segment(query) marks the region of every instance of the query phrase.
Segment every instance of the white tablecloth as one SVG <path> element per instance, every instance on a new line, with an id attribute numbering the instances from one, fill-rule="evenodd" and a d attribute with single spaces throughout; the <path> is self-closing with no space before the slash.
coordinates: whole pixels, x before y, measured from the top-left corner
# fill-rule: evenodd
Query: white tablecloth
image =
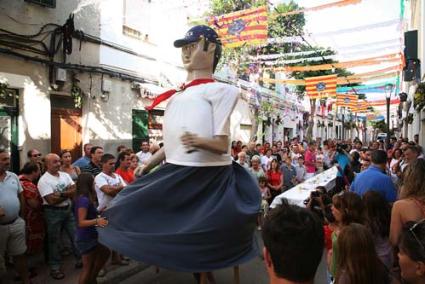
<path id="1" fill-rule="evenodd" d="M 335 166 L 315 176 L 275 197 L 275 198 L 270 206 L 272 208 L 274 208 L 282 203 L 282 199 L 286 198 L 290 204 L 299 205 L 297 206 L 305 207 L 303 202 L 309 197 L 311 192 L 315 190 L 316 187 L 320 186 L 324 186 L 328 190 L 332 189 L 335 185 L 337 173 L 338 171 L 336 166 Z"/>

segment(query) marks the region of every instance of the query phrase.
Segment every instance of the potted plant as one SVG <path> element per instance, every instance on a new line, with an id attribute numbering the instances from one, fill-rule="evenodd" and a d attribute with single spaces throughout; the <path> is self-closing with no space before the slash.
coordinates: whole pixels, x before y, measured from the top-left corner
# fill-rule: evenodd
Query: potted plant
<path id="1" fill-rule="evenodd" d="M 423 83 L 419 83 L 416 89 L 414 97 L 414 108 L 419 111 L 425 106 L 425 82 L 421 82 Z"/>

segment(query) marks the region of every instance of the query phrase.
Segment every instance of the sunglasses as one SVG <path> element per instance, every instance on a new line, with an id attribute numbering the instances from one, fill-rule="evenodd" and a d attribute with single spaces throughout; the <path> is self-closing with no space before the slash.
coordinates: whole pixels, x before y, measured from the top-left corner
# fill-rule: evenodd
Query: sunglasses
<path id="1" fill-rule="evenodd" d="M 413 236 L 418 243 L 425 252 L 425 248 L 424 245 L 417 236 L 414 231 L 417 226 L 425 222 L 425 219 L 423 219 L 414 224 L 408 229 L 409 231 Z"/>

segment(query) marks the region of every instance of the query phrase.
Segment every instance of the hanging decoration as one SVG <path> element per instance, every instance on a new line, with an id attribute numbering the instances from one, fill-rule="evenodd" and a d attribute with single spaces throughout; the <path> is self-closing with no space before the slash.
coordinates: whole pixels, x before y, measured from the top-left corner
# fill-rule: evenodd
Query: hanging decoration
<path id="1" fill-rule="evenodd" d="M 268 23 L 267 10 L 267 6 L 263 6 L 239 11 L 220 16 L 212 17 L 208 20 L 209 25 L 215 29 L 219 35 L 224 46 L 231 48 L 238 47 L 246 44 L 251 45 L 258 45 L 267 42 Z"/>
<path id="2" fill-rule="evenodd" d="M 348 61 L 329 64 L 325 64 L 306 66 L 287 66 L 276 68 L 264 68 L 268 70 L 270 69 L 275 72 L 283 71 L 286 72 L 293 72 L 300 71 L 298 72 L 310 71 L 331 70 L 337 68 L 348 68 L 360 66 L 377 65 L 383 63 L 387 63 L 396 62 L 402 65 L 402 57 L 400 53 L 394 53 L 390 54 L 368 58 Z"/>
<path id="3" fill-rule="evenodd" d="M 348 107 L 348 108 L 352 109 L 356 108 L 358 101 L 358 96 L 355 94 L 337 94 L 336 98 L 337 98 L 336 102 L 336 106 L 343 107 Z"/>
<path id="4" fill-rule="evenodd" d="M 355 91 L 356 92 L 360 91 L 365 93 L 368 92 L 384 93 L 386 91 L 385 89 L 386 85 L 391 84 L 395 85 L 396 82 L 393 80 L 386 80 L 388 81 L 384 81 L 374 84 L 370 84 L 357 86 L 351 87 L 338 87 L 337 90 L 338 93 L 350 93 Z"/>
<path id="5" fill-rule="evenodd" d="M 336 74 L 332 75 L 328 75 L 315 77 L 310 77 L 305 79 L 306 85 L 306 92 L 310 99 L 325 98 L 331 97 L 336 95 L 337 75 Z"/>
<path id="6" fill-rule="evenodd" d="M 357 4 L 361 2 L 361 0 L 341 0 L 334 2 L 320 5 L 312 7 L 296 10 L 284 13 L 277 13 L 272 15 L 272 17 L 285 16 L 299 14 L 307 12 L 317 11 L 330 8 L 336 7 L 340 7 L 355 4 Z"/>
<path id="7" fill-rule="evenodd" d="M 352 112 L 355 113 L 365 113 L 369 111 L 369 108 L 370 106 L 368 102 L 364 100 L 358 100 L 355 108 L 352 108 Z"/>

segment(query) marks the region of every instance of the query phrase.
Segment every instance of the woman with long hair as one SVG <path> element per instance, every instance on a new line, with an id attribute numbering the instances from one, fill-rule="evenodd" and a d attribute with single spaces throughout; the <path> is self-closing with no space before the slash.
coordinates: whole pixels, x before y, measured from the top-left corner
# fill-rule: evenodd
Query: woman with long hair
<path id="1" fill-rule="evenodd" d="M 338 268 L 335 284 L 385 284 L 390 283 L 389 275 L 388 271 L 380 260 L 375 250 L 372 234 L 370 232 L 365 226 L 357 223 L 351 223 L 342 229 L 338 237 L 338 246 L 339 250 L 338 263 Z"/>
<path id="2" fill-rule="evenodd" d="M 338 260 L 339 250 L 337 242 L 339 234 L 344 227 L 352 223 L 364 223 L 364 207 L 363 203 L 361 199 L 358 195 L 353 192 L 343 192 L 333 196 L 332 201 L 332 205 L 331 210 L 333 215 L 335 219 L 335 223 L 334 230 L 331 235 L 332 241 L 332 250 L 329 251 L 328 256 L 328 264 L 330 273 L 335 277 L 338 270 Z"/>
<path id="3" fill-rule="evenodd" d="M 283 175 L 280 169 L 277 159 L 273 159 L 271 162 L 270 169 L 267 173 L 267 181 L 268 179 L 267 185 L 270 189 L 271 195 L 270 203 L 272 202 L 274 198 L 282 192 L 283 180 Z"/>
<path id="4" fill-rule="evenodd" d="M 390 206 L 383 196 L 378 192 L 372 190 L 365 193 L 362 198 L 365 208 L 365 224 L 373 236 L 373 240 L 375 245 L 376 252 L 378 256 L 382 262 L 388 269 L 392 268 L 393 262 L 393 252 L 392 247 L 389 241 L 389 231 L 391 219 L 391 210 Z"/>
<path id="5" fill-rule="evenodd" d="M 425 282 L 425 218 L 418 222 L 407 222 L 403 228 L 400 237 L 398 258 L 401 271 L 401 278 L 407 283 L 424 284 Z"/>
<path id="6" fill-rule="evenodd" d="M 418 221 L 425 218 L 425 159 L 417 159 L 407 166 L 404 173 L 403 184 L 401 188 L 399 200 L 395 202 L 392 208 L 390 231 L 390 241 L 394 248 L 398 245 L 401 231 L 404 224 L 409 221 Z"/>
<path id="7" fill-rule="evenodd" d="M 103 227 L 107 226 L 108 222 L 105 218 L 99 217 L 95 206 L 96 198 L 96 194 L 94 190 L 94 179 L 92 175 L 88 173 L 83 173 L 78 176 L 77 183 L 77 193 L 75 199 L 75 208 L 77 219 L 76 244 L 82 257 L 83 267 L 79 277 L 79 284 L 83 284 L 96 283 L 96 277 L 106 262 L 110 253 L 109 249 L 98 242 L 98 234 L 95 226 Z"/>
<path id="8" fill-rule="evenodd" d="M 62 171 L 68 173 L 74 182 L 76 182 L 78 177 L 78 176 L 81 172 L 80 168 L 72 165 L 72 158 L 71 151 L 69 150 L 62 150 L 60 154 L 61 162 L 61 166 L 60 171 Z"/>

